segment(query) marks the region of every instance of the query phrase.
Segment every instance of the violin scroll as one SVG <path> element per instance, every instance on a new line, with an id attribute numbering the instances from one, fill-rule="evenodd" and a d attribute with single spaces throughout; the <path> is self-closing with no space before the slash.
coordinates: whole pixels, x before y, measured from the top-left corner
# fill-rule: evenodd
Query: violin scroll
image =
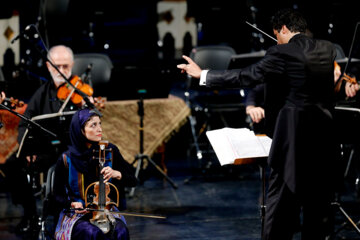
<path id="1" fill-rule="evenodd" d="M 347 82 L 351 83 L 352 84 L 358 84 L 357 79 L 356 81 L 356 77 L 351 77 L 348 75 L 344 73 L 344 74 L 341 79 L 346 81 Z"/>
<path id="2" fill-rule="evenodd" d="M 12 98 L 14 97 L 7 98 L 9 97 L 5 97 L 3 100 L 2 104 L 10 108 L 11 109 L 15 109 L 19 107 L 20 108 L 24 106 L 24 102 L 17 99 Z"/>

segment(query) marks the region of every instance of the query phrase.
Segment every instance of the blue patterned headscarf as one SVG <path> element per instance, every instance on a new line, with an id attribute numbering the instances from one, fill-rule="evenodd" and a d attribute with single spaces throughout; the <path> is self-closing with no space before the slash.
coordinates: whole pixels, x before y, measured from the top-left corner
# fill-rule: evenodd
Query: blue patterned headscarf
<path id="1" fill-rule="evenodd" d="M 86 143 L 92 143 L 85 137 L 84 132 L 85 123 L 94 115 L 99 116 L 95 111 L 85 108 L 87 109 L 82 109 L 77 111 L 72 118 L 70 126 L 70 135 L 71 145 L 68 146 L 68 151 L 64 153 L 69 156 L 76 169 L 80 172 L 84 173 L 87 172 L 89 163 L 92 157 L 93 147 L 88 148 Z"/>

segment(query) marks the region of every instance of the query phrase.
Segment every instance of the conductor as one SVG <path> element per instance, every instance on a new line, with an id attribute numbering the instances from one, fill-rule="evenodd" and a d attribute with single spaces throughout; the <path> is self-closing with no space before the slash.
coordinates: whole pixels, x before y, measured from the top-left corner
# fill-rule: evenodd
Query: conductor
<path id="1" fill-rule="evenodd" d="M 277 12 L 272 19 L 273 32 L 276 37 L 278 44 L 269 48 L 263 58 L 258 62 L 242 69 L 226 70 L 212 70 L 204 71 L 187 56 L 182 56 L 188 64 L 179 64 L 178 68 L 195 78 L 200 78 L 200 84 L 209 87 L 230 87 L 234 88 L 249 87 L 265 82 L 265 127 L 267 135 L 273 139 L 268 161 L 271 172 L 269 179 L 269 187 L 267 195 L 265 221 L 263 239 L 268 240 L 290 240 L 295 232 L 301 229 L 302 239 L 325 239 L 332 231 L 332 217 L 331 204 L 335 190 L 336 146 L 332 132 L 333 128 L 332 116 L 334 108 L 334 62 L 336 55 L 336 50 L 331 42 L 323 40 L 316 40 L 305 35 L 307 23 L 300 13 L 290 9 L 285 9 Z M 302 213 L 302 224 L 300 228 L 300 213 Z"/>

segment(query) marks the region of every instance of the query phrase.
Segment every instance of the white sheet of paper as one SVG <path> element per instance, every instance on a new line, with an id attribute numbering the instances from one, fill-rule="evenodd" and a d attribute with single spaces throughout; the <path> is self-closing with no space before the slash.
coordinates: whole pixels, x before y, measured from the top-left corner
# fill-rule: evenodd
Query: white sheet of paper
<path id="1" fill-rule="evenodd" d="M 268 156 L 271 144 L 271 139 L 266 136 L 256 136 L 253 131 L 246 128 L 223 128 L 221 129 L 207 131 L 206 134 L 218 158 L 221 165 L 229 164 L 233 164 L 236 159 L 245 158 L 264 157 Z"/>

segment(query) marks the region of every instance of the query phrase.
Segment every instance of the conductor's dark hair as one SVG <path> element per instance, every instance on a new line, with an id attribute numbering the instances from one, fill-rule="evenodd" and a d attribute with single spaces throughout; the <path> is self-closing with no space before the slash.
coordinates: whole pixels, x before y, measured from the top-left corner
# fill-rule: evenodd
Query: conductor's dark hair
<path id="1" fill-rule="evenodd" d="M 274 30 L 280 31 L 283 25 L 287 25 L 285 26 L 292 32 L 298 32 L 305 33 L 307 28 L 307 23 L 304 17 L 298 12 L 294 10 L 290 9 L 282 9 L 275 13 L 271 20 L 272 26 Z"/>

